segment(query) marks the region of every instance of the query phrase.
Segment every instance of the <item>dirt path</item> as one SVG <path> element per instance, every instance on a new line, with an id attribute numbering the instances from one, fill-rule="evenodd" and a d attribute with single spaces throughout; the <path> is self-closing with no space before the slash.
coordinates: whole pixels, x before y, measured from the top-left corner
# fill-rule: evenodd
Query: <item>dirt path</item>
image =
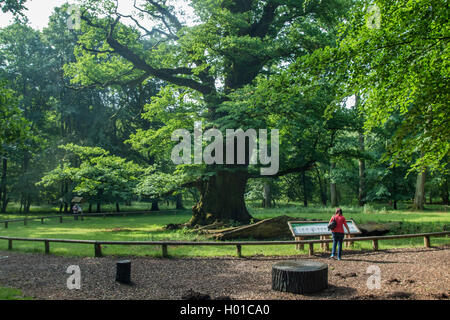
<path id="1" fill-rule="evenodd" d="M 115 282 L 115 262 L 120 259 L 113 257 L 93 258 L 66 257 L 38 254 L 23 254 L 14 252 L 0 251 L 0 286 L 19 288 L 26 295 L 41 299 L 179 299 L 189 289 L 215 297 L 228 296 L 234 299 L 450 299 L 450 246 L 426 249 L 422 248 L 387 250 L 376 252 L 359 252 L 347 253 L 341 261 L 327 259 L 328 255 L 318 254 L 311 258 L 306 256 L 284 257 L 216 258 L 168 259 L 142 258 L 132 258 L 132 286 L 123 285 Z M 298 258 L 322 261 L 329 265 L 329 288 L 319 294 L 309 295 L 298 295 L 271 291 L 271 266 L 278 261 Z M 81 266 L 81 290 L 69 290 L 66 286 L 68 275 L 65 270 L 71 265 Z M 367 281 L 371 274 L 367 274 L 367 268 L 372 265 L 379 266 L 381 273 L 381 288 L 369 290 L 367 286 Z"/>

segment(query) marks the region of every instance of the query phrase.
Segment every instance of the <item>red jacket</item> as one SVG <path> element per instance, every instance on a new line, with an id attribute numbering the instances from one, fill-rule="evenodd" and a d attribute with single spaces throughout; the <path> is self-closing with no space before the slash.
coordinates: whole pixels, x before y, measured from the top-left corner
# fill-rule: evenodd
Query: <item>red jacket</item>
<path id="1" fill-rule="evenodd" d="M 330 230 L 333 232 L 344 233 L 344 229 L 343 227 L 344 225 L 348 228 L 345 217 L 341 215 L 337 214 L 330 219 L 330 223 L 334 217 L 335 220 L 337 225 L 334 229 Z"/>

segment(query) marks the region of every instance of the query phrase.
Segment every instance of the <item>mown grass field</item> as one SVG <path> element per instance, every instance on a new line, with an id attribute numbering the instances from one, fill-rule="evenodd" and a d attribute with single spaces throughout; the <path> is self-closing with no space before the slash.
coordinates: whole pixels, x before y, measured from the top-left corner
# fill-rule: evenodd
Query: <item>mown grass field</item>
<path id="1" fill-rule="evenodd" d="M 98 240 L 145 241 L 172 240 L 202 241 L 209 240 L 204 236 L 195 234 L 186 229 L 174 230 L 164 230 L 164 226 L 170 223 L 185 223 L 191 218 L 191 210 L 176 210 L 167 208 L 157 212 L 150 212 L 138 215 L 109 217 L 90 217 L 76 221 L 69 214 L 61 225 L 58 218 L 47 220 L 42 225 L 39 220 L 28 222 L 27 226 L 20 222 L 10 223 L 7 229 L 0 223 L 0 236 Z M 344 214 L 347 218 L 352 218 L 357 224 L 370 221 L 381 222 L 402 222 L 401 227 L 395 230 L 391 230 L 390 234 L 399 234 L 425 232 L 436 232 L 450 230 L 450 216 L 446 207 L 438 206 L 430 206 L 428 210 L 421 212 L 408 211 L 407 209 L 392 211 L 381 208 L 366 207 L 366 208 L 342 206 Z M 306 219 L 321 219 L 328 220 L 333 212 L 332 208 L 314 207 L 305 208 L 296 204 L 270 209 L 255 208 L 249 207 L 249 211 L 255 218 L 262 219 L 283 215 L 287 215 L 299 220 Z M 222 256 L 236 256 L 236 246 L 169 246 L 169 255 L 173 257 L 186 257 L 199 256 L 203 257 Z M 150 256 L 157 257 L 161 256 L 161 246 L 134 246 L 106 245 L 102 247 L 103 255 L 132 256 Z M 288 255 L 307 254 L 306 249 L 302 251 L 296 250 L 294 245 L 271 245 L 269 246 L 243 246 L 242 251 L 243 256 L 258 255 Z M 92 245 L 50 243 L 51 254 L 75 256 L 94 256 L 94 250 Z M 423 246 L 423 238 L 387 240 L 379 242 L 380 249 Z M 28 242 L 14 241 L 12 249 L 24 252 L 44 252 L 44 246 L 42 242 Z M 356 242 L 351 250 L 370 250 L 373 245 L 370 241 Z M 450 245 L 450 237 L 431 237 L 431 245 Z M 12 214 L 0 215 L 0 220 L 11 218 L 19 218 L 24 216 Z M 0 250 L 7 250 L 8 242 L 0 239 Z M 46 213 L 33 213 L 28 216 L 50 215 Z M 316 244 L 316 252 L 320 250 Z"/>

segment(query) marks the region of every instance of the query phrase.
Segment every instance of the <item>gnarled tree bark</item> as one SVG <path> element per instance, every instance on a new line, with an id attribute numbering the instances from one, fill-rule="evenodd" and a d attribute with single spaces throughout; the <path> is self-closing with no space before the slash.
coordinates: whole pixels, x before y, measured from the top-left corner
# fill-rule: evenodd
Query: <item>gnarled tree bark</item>
<path id="1" fill-rule="evenodd" d="M 230 220 L 242 223 L 250 223 L 251 217 L 245 206 L 244 193 L 248 177 L 245 172 L 239 171 L 234 172 L 230 171 L 218 171 L 216 175 L 212 176 L 200 185 L 199 190 L 201 194 L 199 202 L 192 208 L 193 212 L 193 216 L 190 221 L 190 225 L 203 225 L 212 223 L 218 221 L 222 221 L 229 222 Z"/>

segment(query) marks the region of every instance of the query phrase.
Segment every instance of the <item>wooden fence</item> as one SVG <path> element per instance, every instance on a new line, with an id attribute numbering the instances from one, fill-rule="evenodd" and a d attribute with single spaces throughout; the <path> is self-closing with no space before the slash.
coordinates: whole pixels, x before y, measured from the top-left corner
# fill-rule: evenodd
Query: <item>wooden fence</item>
<path id="1" fill-rule="evenodd" d="M 24 238 L 0 236 L 0 240 L 8 240 L 8 249 L 12 251 L 13 245 L 13 241 L 20 241 L 43 242 L 45 247 L 45 253 L 50 254 L 50 243 L 62 243 L 85 244 L 89 244 L 94 246 L 94 253 L 95 257 L 102 257 L 102 245 L 153 245 L 161 246 L 163 257 L 168 257 L 168 246 L 236 246 L 237 256 L 242 258 L 242 246 L 247 245 L 309 245 L 309 255 L 314 255 L 314 244 L 332 243 L 332 239 L 285 241 L 197 241 L 114 241 L 92 240 L 51 239 L 33 238 Z M 373 250 L 379 250 L 378 242 L 382 240 L 424 237 L 424 246 L 428 248 L 431 246 L 430 238 L 434 236 L 448 236 L 450 231 L 444 232 L 396 235 L 361 237 L 347 238 L 343 241 L 353 242 L 362 241 L 372 241 L 373 245 Z"/>
<path id="2" fill-rule="evenodd" d="M 82 220 L 86 217 L 101 217 L 105 218 L 108 216 L 124 216 L 134 214 L 144 214 L 149 212 L 147 211 L 135 211 L 131 212 L 113 212 L 97 213 L 75 214 L 71 214 L 57 215 L 38 217 L 27 217 L 19 219 L 0 220 L 0 224 L 4 224 L 4 228 L 8 228 L 9 223 L 18 222 L 23 222 L 26 227 L 29 221 L 41 220 L 41 224 L 44 224 L 44 220 L 56 218 L 59 218 L 59 222 L 63 224 L 63 218 L 73 218 L 73 220 L 78 220 L 78 219 Z"/>

